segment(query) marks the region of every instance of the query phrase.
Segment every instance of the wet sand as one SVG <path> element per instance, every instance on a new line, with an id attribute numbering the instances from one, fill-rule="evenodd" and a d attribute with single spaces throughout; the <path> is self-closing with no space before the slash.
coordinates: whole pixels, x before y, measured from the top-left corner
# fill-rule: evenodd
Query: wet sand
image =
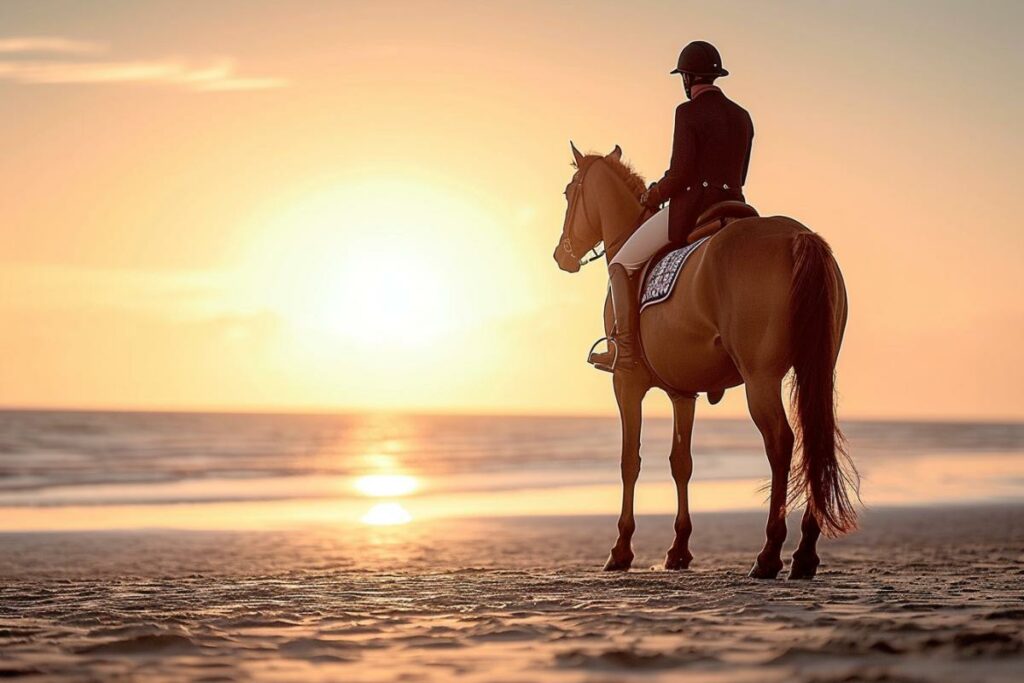
<path id="1" fill-rule="evenodd" d="M 294 532 L 204 532 L 144 531 L 0 534 L 0 676 L 39 680 L 246 680 L 561 681 L 1018 681 L 1024 663 L 1024 506 L 967 507 L 875 510 L 865 514 L 863 531 L 845 539 L 821 543 L 822 566 L 814 582 L 754 581 L 744 576 L 761 542 L 762 515 L 746 513 L 695 514 L 694 567 L 681 573 L 653 570 L 671 540 L 671 517 L 643 517 L 636 539 L 637 562 L 627 575 L 599 571 L 614 534 L 613 518 L 577 517 L 431 521 L 387 528 L 318 527 Z M 791 518 L 788 553 L 796 543 L 797 523 Z"/>

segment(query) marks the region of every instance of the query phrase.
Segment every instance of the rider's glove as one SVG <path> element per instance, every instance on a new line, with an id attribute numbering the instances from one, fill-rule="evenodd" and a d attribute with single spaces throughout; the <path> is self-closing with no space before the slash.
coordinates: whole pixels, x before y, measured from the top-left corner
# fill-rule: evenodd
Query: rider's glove
<path id="1" fill-rule="evenodd" d="M 648 190 L 644 192 L 640 199 L 641 203 L 650 210 L 657 210 L 660 206 L 662 202 L 660 196 L 657 185 L 652 183 Z"/>

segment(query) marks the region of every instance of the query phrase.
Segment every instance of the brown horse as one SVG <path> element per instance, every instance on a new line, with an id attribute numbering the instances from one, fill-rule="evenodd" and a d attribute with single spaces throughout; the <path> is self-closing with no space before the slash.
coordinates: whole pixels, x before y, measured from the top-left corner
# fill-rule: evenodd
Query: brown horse
<path id="1" fill-rule="evenodd" d="M 706 392 L 717 399 L 726 388 L 744 385 L 750 414 L 762 435 L 771 469 L 770 499 L 765 543 L 749 575 L 756 578 L 775 578 L 783 567 L 781 552 L 786 536 L 786 511 L 788 505 L 807 504 L 801 525 L 802 538 L 794 554 L 789 579 L 812 579 L 819 563 L 816 546 L 819 535 L 838 536 L 856 527 L 856 513 L 847 490 L 856 491 L 858 479 L 846 453 L 835 413 L 835 366 L 847 318 L 847 298 L 840 271 L 825 240 L 789 217 L 751 217 L 733 221 L 698 247 L 687 260 L 670 299 L 642 311 L 639 330 L 648 367 L 638 371 L 614 372 L 613 384 L 622 424 L 622 460 L 623 497 L 617 539 L 604 569 L 625 571 L 632 563 L 631 539 L 635 529 L 633 498 L 640 467 L 641 400 L 655 385 L 667 391 L 674 408 L 674 440 L 669 458 L 678 498 L 674 543 L 666 554 L 665 568 L 686 569 L 693 558 L 687 547 L 692 528 L 686 491 L 692 470 L 691 441 L 696 392 Z M 582 155 L 574 149 L 576 172 L 566 190 L 568 206 L 555 260 L 563 271 L 578 272 L 582 255 L 604 243 L 609 261 L 637 226 L 644 181 L 623 162 L 619 146 L 610 155 Z M 782 397 L 783 381 L 792 367 L 794 374 L 790 389 L 794 428 L 790 427 Z M 791 478 L 791 463 L 796 444 L 802 456 Z"/>

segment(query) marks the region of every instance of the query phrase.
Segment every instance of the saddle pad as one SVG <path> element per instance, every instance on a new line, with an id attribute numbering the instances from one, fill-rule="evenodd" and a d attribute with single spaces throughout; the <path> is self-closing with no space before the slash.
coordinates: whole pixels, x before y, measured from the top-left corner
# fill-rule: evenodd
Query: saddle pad
<path id="1" fill-rule="evenodd" d="M 709 237 L 705 237 L 693 243 L 672 251 L 668 253 L 648 269 L 641 297 L 641 310 L 647 306 L 659 303 L 670 297 L 682 268 L 690 254 L 694 252 Z"/>

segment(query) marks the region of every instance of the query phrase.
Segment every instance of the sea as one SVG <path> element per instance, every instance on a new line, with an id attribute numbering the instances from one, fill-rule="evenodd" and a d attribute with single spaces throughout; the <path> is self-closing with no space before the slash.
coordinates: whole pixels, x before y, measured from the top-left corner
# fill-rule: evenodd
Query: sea
<path id="1" fill-rule="evenodd" d="M 160 528 L 181 529 L 266 529 L 310 525 L 404 525 L 437 518 L 617 514 L 621 500 L 618 420 L 610 417 L 553 417 L 384 414 L 262 414 L 0 410 L 0 532 Z M 904 507 L 1024 503 L 1024 423 L 848 421 L 843 426 L 861 481 L 859 495 L 864 507 Z M 693 439 L 694 469 L 690 498 L 693 512 L 763 509 L 769 470 L 760 436 L 749 420 L 697 420 Z M 675 511 L 676 494 L 667 463 L 673 427 L 668 418 L 645 419 L 641 477 L 636 500 L 638 514 L 663 514 Z"/>

